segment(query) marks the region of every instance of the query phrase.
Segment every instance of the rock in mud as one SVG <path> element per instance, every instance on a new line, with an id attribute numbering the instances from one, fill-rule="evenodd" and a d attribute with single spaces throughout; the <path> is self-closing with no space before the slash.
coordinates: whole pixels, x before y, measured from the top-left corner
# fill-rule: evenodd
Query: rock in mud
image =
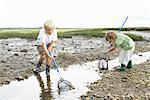
<path id="1" fill-rule="evenodd" d="M 6 63 L 6 61 L 2 60 L 1 63 Z"/>
<path id="2" fill-rule="evenodd" d="M 9 84 L 11 82 L 9 81 L 5 81 L 5 84 Z"/>
<path id="3" fill-rule="evenodd" d="M 20 50 L 20 52 L 27 52 L 29 50 L 26 49 L 22 49 L 24 50 Z"/>
<path id="4" fill-rule="evenodd" d="M 19 54 L 17 53 L 15 53 L 14 56 L 19 56 Z"/>
<path id="5" fill-rule="evenodd" d="M 11 51 L 11 49 L 8 49 L 8 51 Z"/>
<path id="6" fill-rule="evenodd" d="M 20 81 L 25 79 L 21 76 L 14 78 L 19 81 Z"/>

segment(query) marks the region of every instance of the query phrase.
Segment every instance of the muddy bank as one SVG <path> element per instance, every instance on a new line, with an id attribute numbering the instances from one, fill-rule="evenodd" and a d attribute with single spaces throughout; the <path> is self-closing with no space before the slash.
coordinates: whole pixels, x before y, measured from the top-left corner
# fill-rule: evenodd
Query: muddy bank
<path id="1" fill-rule="evenodd" d="M 134 65 L 134 68 L 128 70 L 124 72 L 111 71 L 107 71 L 103 76 L 102 74 L 102 80 L 97 80 L 97 81 L 93 83 L 92 82 L 90 86 L 87 87 L 91 90 L 87 92 L 86 95 L 82 95 L 81 98 L 83 100 L 119 100 L 149 100 L 150 98 L 150 60 L 149 60 L 146 62 L 138 65 Z"/>
<path id="2" fill-rule="evenodd" d="M 0 85 L 7 84 L 11 81 L 14 80 L 22 80 L 26 78 L 27 78 L 33 74 L 33 69 L 35 66 L 37 62 L 38 53 L 36 49 L 36 41 L 23 39 L 1 39 L 0 42 L 0 49 L 1 47 L 0 54 L 1 58 L 0 59 Z M 69 65 L 74 64 L 78 64 L 78 63 L 82 64 L 82 62 L 92 61 L 99 58 L 98 57 L 98 56 L 102 50 L 102 53 L 105 49 L 105 48 L 101 43 L 101 38 L 91 38 L 77 37 L 73 37 L 75 38 L 67 39 L 63 39 L 59 41 L 61 46 L 62 47 L 60 51 L 63 52 L 61 56 L 60 54 L 61 57 L 58 57 L 58 60 L 62 67 L 66 67 Z M 136 42 L 136 48 L 135 53 L 145 51 L 150 51 L 150 42 L 142 41 L 144 42 Z M 109 55 L 111 59 L 117 56 L 118 55 L 118 51 L 117 51 L 113 54 Z M 45 69 L 45 65 L 43 63 L 42 68 L 43 71 Z"/>

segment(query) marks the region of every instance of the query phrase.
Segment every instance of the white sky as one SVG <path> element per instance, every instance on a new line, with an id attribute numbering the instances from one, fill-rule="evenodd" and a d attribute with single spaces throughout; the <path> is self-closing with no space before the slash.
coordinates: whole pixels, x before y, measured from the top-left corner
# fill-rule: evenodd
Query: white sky
<path id="1" fill-rule="evenodd" d="M 124 20 L 127 16 L 129 17 L 126 24 L 125 23 L 125 27 L 133 27 L 137 26 L 150 27 L 150 0 L 0 0 L 0 27 L 38 27 L 43 26 L 43 23 L 47 20 L 52 19 L 57 27 L 110 27 L 120 27 Z"/>

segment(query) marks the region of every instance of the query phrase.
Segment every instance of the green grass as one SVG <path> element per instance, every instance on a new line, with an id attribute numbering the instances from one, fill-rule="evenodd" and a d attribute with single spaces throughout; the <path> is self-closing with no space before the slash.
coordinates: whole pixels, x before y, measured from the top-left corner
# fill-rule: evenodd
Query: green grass
<path id="1" fill-rule="evenodd" d="M 80 30 L 69 31 L 63 32 L 59 32 L 58 35 L 59 38 L 70 38 L 74 36 L 79 36 L 92 37 L 104 37 L 105 35 L 106 34 L 101 32 L 103 31 L 100 29 L 84 29 Z"/>
<path id="2" fill-rule="evenodd" d="M 105 32 L 104 34 L 102 31 L 107 30 L 118 30 L 118 28 L 92 28 L 94 29 L 90 28 L 87 29 L 83 28 L 57 28 L 58 33 L 58 37 L 61 38 L 72 38 L 74 36 L 78 36 L 93 37 L 101 37 L 101 38 L 105 36 Z M 1 27 L 0 32 L 0 39 L 15 38 L 20 38 L 35 39 L 37 38 L 40 28 L 16 28 L 12 29 L 14 28 L 2 29 Z M 134 40 L 137 41 L 142 41 L 145 39 L 141 36 L 139 36 L 131 34 L 126 34 L 129 36 Z M 144 29 L 148 30 L 150 28 L 140 28 L 137 30 L 146 30 Z M 130 30 L 133 28 L 125 28 L 122 30 Z M 138 29 L 134 28 L 132 29 L 136 29 L 136 30 Z"/>
<path id="3" fill-rule="evenodd" d="M 131 27 L 129 28 L 123 28 L 122 31 L 150 31 L 150 27 Z M 102 30 L 119 30 L 121 28 L 102 28 Z"/>
<path id="4" fill-rule="evenodd" d="M 0 29 L 0 37 L 1 39 L 14 38 L 23 38 L 32 39 L 36 39 L 36 38 L 38 34 L 40 29 L 24 29 L 21 28 L 17 29 Z M 72 36 L 76 36 L 80 35 L 90 37 L 103 37 L 104 35 L 105 34 L 100 32 L 102 31 L 99 29 L 82 29 L 78 28 L 80 29 L 65 28 L 63 29 L 59 28 L 57 29 L 58 33 L 58 37 L 61 38 L 71 38 Z"/>
<path id="5" fill-rule="evenodd" d="M 37 36 L 39 32 L 39 29 L 2 29 L 4 30 L 0 30 L 0 37 L 1 39 L 14 38 L 25 38 L 32 39 L 36 39 Z"/>
<path id="6" fill-rule="evenodd" d="M 127 35 L 135 41 L 144 41 L 145 39 L 141 36 L 133 34 L 129 34 L 131 33 L 127 34 L 125 35 Z"/>

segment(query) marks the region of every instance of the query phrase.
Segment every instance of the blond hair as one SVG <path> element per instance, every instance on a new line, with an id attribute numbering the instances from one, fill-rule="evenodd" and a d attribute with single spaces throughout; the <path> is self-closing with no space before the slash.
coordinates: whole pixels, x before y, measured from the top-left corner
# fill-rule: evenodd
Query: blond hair
<path id="1" fill-rule="evenodd" d="M 44 28 L 54 28 L 54 26 L 52 20 L 47 20 L 44 24 Z"/>
<path id="2" fill-rule="evenodd" d="M 117 34 L 113 31 L 108 32 L 105 36 L 106 40 L 111 39 L 115 40 L 116 36 L 115 34 Z"/>

